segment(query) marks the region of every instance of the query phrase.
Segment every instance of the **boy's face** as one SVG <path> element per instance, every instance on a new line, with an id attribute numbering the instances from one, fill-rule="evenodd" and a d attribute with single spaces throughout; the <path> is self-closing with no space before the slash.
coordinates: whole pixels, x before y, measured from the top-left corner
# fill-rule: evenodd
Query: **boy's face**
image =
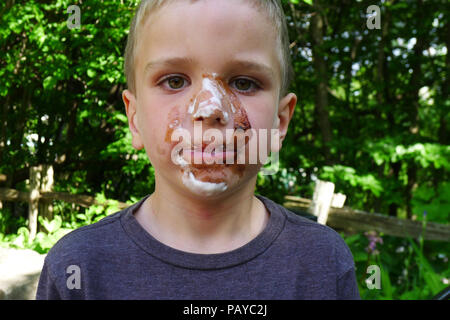
<path id="1" fill-rule="evenodd" d="M 230 164 L 224 158 L 236 156 L 235 151 L 209 154 L 210 158 L 223 158 L 223 164 L 192 164 L 195 156 L 205 160 L 207 155 L 194 139 L 194 128 L 201 124 L 202 134 L 209 129 L 217 129 L 223 136 L 226 145 L 226 131 L 269 129 L 279 129 L 280 142 L 284 137 L 296 103 L 296 97 L 293 93 L 279 99 L 281 78 L 275 29 L 263 13 L 252 7 L 247 1 L 229 0 L 203 0 L 192 3 L 188 1 L 176 1 L 166 5 L 151 15 L 140 29 L 135 55 L 135 93 L 125 90 L 123 96 L 133 138 L 133 145 L 137 150 L 144 147 L 155 170 L 157 183 L 169 184 L 187 194 L 214 196 L 235 190 L 256 178 L 260 164 Z M 181 158 L 175 159 L 172 152 L 179 140 L 172 136 L 178 128 L 192 135 L 192 152 L 180 152 Z M 254 133 L 250 139 L 257 139 Z"/>

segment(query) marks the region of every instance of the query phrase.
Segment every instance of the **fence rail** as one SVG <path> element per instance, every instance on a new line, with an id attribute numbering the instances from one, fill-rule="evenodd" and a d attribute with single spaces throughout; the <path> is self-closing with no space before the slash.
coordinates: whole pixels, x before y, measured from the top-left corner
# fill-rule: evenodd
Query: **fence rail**
<path id="1" fill-rule="evenodd" d="M 95 205 L 100 205 L 107 206 L 112 204 L 116 204 L 119 209 L 127 208 L 129 204 L 115 200 L 107 200 L 103 202 L 97 201 L 94 196 L 73 194 L 62 192 L 44 192 L 39 194 L 39 199 L 48 200 L 57 200 L 76 204 L 86 208 Z M 4 188 L 0 188 L 0 200 L 5 201 L 15 201 L 28 202 L 30 197 L 30 192 L 19 191 L 14 189 Z"/>
<path id="2" fill-rule="evenodd" d="M 28 203 L 28 227 L 30 231 L 30 239 L 34 239 L 37 233 L 38 227 L 38 214 L 49 220 L 53 218 L 53 211 L 52 200 L 58 200 L 77 204 L 83 207 L 88 207 L 94 205 L 102 205 L 107 206 L 113 204 L 117 205 L 120 210 L 128 206 L 128 204 L 113 200 L 107 200 L 103 202 L 97 201 L 94 197 L 87 195 L 79 195 L 62 192 L 56 192 L 52 191 L 54 182 L 53 177 L 53 167 L 50 165 L 37 165 L 29 168 L 29 191 L 20 191 L 8 188 L 0 188 L 0 209 L 2 206 L 2 201 L 20 201 Z M 0 178 L 5 175 L 0 174 Z"/>
<path id="3" fill-rule="evenodd" d="M 427 222 L 425 228 L 423 228 L 422 222 L 396 218 L 377 213 L 370 213 L 345 207 L 339 208 L 331 206 L 328 213 L 328 218 L 325 224 L 331 227 L 348 232 L 357 232 L 373 230 L 388 235 L 405 238 L 413 238 L 418 239 L 421 235 L 426 240 L 434 240 L 450 242 L 450 225 L 446 225 L 432 222 Z M 284 206 L 289 209 L 304 211 L 313 214 L 312 206 L 313 206 L 312 200 L 293 196 L 285 196 Z"/>

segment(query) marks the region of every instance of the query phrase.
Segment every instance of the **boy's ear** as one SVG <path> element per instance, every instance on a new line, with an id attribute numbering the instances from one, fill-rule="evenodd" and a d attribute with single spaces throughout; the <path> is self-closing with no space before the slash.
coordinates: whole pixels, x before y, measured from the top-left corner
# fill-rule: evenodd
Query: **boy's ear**
<path id="1" fill-rule="evenodd" d="M 280 141 L 279 147 L 281 148 L 284 139 L 287 133 L 289 123 L 292 118 L 297 101 L 297 96 L 293 93 L 289 93 L 284 97 L 280 100 L 276 122 L 276 127 L 279 131 L 279 135 Z"/>
<path id="2" fill-rule="evenodd" d="M 124 90 L 122 94 L 123 101 L 125 106 L 127 116 L 130 130 L 132 135 L 132 144 L 135 149 L 138 150 L 142 149 L 144 146 L 140 134 L 137 123 L 137 106 L 136 99 L 133 93 L 128 90 Z"/>

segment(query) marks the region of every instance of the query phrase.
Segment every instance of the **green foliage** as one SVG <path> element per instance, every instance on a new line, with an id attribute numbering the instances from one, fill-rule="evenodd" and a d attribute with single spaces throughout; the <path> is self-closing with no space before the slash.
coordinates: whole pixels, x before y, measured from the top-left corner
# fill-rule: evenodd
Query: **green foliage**
<path id="1" fill-rule="evenodd" d="M 17 232 L 17 234 L 9 234 L 7 235 L 0 233 L 0 245 L 6 247 L 25 249 L 31 249 L 36 251 L 39 253 L 47 253 L 59 239 L 74 229 L 62 228 L 61 225 L 61 218 L 57 217 L 50 222 L 40 219 L 41 224 L 45 225 L 46 232 L 38 232 L 33 240 L 30 237 L 28 228 L 24 227 L 20 227 Z"/>
<path id="2" fill-rule="evenodd" d="M 25 218 L 23 217 L 18 217 L 20 218 L 14 217 L 14 216 L 11 212 L 11 211 L 6 208 L 2 209 L 0 209 L 0 234 L 2 234 L 15 233 L 21 226 L 25 224 Z"/>
<path id="3" fill-rule="evenodd" d="M 377 165 L 381 165 L 385 163 L 393 163 L 410 160 L 423 168 L 428 168 L 432 166 L 437 169 L 443 168 L 449 171 L 450 167 L 450 146 L 445 146 L 434 143 L 418 143 L 408 146 L 401 145 L 401 142 L 391 138 L 387 138 L 377 142 L 369 142 L 368 145 L 367 150 Z"/>
<path id="4" fill-rule="evenodd" d="M 79 213 L 75 215 L 76 218 L 82 221 L 82 225 L 89 225 L 98 221 L 115 212 L 119 211 L 118 202 L 113 200 L 107 200 L 103 194 L 98 194 L 95 199 L 101 204 L 97 205 L 93 205 L 86 209 L 84 213 Z"/>
<path id="5" fill-rule="evenodd" d="M 120 210 L 117 201 L 107 200 L 103 194 L 97 194 L 96 199 L 99 204 L 90 206 L 83 211 L 74 211 L 64 214 L 61 210 L 67 211 L 67 206 L 55 206 L 55 216 L 53 220 L 49 221 L 39 216 L 38 219 L 42 230 L 37 233 L 35 238 L 31 240 L 28 228 L 26 226 L 27 222 L 22 220 L 22 224 L 15 233 L 6 233 L 0 229 L 0 246 L 25 249 L 25 248 L 34 250 L 40 253 L 47 253 L 60 238 L 72 231 L 81 227 L 86 226 L 99 221 L 104 218 Z M 4 210 L 0 210 L 0 219 L 5 216 Z"/>
<path id="6" fill-rule="evenodd" d="M 442 243 L 424 242 L 419 240 L 419 245 L 415 240 L 407 239 L 401 239 L 387 236 L 383 236 L 383 243 L 377 245 L 377 254 L 367 252 L 369 240 L 362 234 L 356 234 L 351 236 L 343 236 L 353 255 L 355 261 L 357 280 L 361 298 L 365 300 L 391 300 L 430 299 L 446 287 L 450 277 L 450 271 L 448 267 L 448 254 L 450 247 L 448 243 Z M 380 266 L 381 289 L 368 289 L 365 280 L 371 275 L 366 272 L 369 265 L 376 265 Z"/>
<path id="7" fill-rule="evenodd" d="M 422 220 L 422 213 L 427 211 L 427 216 L 430 221 L 439 222 L 444 224 L 449 222 L 450 218 L 450 182 L 443 182 L 435 189 L 428 184 L 424 184 L 416 189 L 412 201 L 413 209 L 413 213 L 417 216 L 418 220 Z"/>
<path id="8" fill-rule="evenodd" d="M 371 174 L 360 175 L 356 174 L 356 170 L 350 167 L 346 167 L 341 165 L 336 165 L 332 167 L 330 166 L 323 166 L 323 171 L 320 177 L 322 180 L 339 182 L 343 184 L 348 183 L 351 187 L 355 187 L 360 188 L 365 191 L 369 191 L 378 197 L 383 189 L 379 181 Z"/>

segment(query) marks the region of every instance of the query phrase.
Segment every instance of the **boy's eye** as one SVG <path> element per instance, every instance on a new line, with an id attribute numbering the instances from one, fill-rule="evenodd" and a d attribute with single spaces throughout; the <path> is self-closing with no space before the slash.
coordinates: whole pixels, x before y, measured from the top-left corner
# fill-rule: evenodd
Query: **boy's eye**
<path id="1" fill-rule="evenodd" d="M 233 81 L 232 82 L 232 86 L 234 86 L 238 91 L 247 92 L 252 92 L 258 89 L 259 88 L 258 84 L 254 81 L 249 79 L 243 78 L 239 78 Z"/>
<path id="2" fill-rule="evenodd" d="M 172 90 L 176 90 L 180 89 L 184 87 L 186 82 L 187 82 L 183 77 L 179 76 L 171 76 L 163 79 L 159 84 L 162 85 L 164 84 L 165 87 L 167 87 Z"/>
<path id="3" fill-rule="evenodd" d="M 168 78 L 168 83 L 171 88 L 174 89 L 180 89 L 183 85 L 185 80 L 183 78 L 179 77 L 173 77 L 169 79 Z"/>

